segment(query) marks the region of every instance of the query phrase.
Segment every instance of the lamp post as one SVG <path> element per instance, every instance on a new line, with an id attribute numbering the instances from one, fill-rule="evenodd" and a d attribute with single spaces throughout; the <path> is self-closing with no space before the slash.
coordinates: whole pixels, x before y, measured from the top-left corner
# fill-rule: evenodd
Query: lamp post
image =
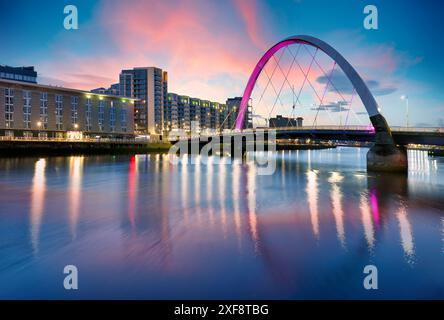
<path id="1" fill-rule="evenodd" d="M 406 102 L 406 126 L 408 129 L 409 125 L 409 103 L 408 96 L 406 95 L 402 95 L 401 98 L 401 100 L 405 100 Z"/>
<path id="2" fill-rule="evenodd" d="M 42 123 L 43 122 L 39 121 L 37 122 L 38 132 L 38 139 L 40 139 L 40 135 Z"/>

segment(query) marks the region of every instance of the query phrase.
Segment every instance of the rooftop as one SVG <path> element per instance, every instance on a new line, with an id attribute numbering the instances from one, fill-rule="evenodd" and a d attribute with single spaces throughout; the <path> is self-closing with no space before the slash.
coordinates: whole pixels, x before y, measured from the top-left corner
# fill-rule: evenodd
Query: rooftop
<path id="1" fill-rule="evenodd" d="M 87 96 L 91 96 L 106 97 L 120 99 L 133 101 L 137 101 L 141 99 L 125 97 L 113 95 L 105 94 L 99 94 L 84 90 L 69 88 L 64 87 L 60 86 L 46 85 L 42 84 L 30 83 L 18 81 L 2 79 L 0 79 L 0 84 L 3 83 L 7 83 L 14 84 L 27 87 L 40 88 L 45 89 L 60 90 L 69 92 L 73 92 L 83 94 Z"/>

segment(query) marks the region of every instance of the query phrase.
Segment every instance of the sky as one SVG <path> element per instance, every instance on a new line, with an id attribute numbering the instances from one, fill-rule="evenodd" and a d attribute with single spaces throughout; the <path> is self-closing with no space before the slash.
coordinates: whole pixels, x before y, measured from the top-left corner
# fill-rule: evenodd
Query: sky
<path id="1" fill-rule="evenodd" d="M 399 98 L 403 95 L 408 95 L 410 124 L 417 126 L 444 126 L 444 65 L 442 61 L 444 44 L 441 40 L 444 29 L 444 22 L 441 18 L 444 5 L 437 1 L 417 1 L 303 0 L 169 0 L 162 1 L 142 0 L 70 0 L 36 1 L 16 0 L 12 2 L 0 1 L 0 64 L 13 65 L 34 65 L 38 73 L 40 83 L 59 85 L 88 90 L 117 82 L 120 69 L 154 65 L 169 72 L 168 91 L 224 103 L 227 97 L 241 96 L 254 66 L 266 50 L 279 41 L 291 35 L 305 34 L 320 38 L 334 47 L 350 62 L 367 82 L 390 125 L 406 125 L 406 101 Z M 323 68 L 310 68 L 309 84 L 322 92 L 328 73 L 342 95 L 338 95 L 330 87 L 324 104 L 342 110 L 338 100 L 355 99 L 340 70 L 334 70 L 328 59 L 321 58 Z M 65 30 L 63 7 L 72 3 L 78 8 L 79 30 Z M 368 30 L 363 27 L 364 6 L 374 4 L 378 10 L 378 30 Z M 316 98 L 307 84 L 301 98 L 301 104 L 316 103 Z M 253 94 L 253 101 L 259 102 L 261 89 L 268 80 L 262 76 Z M 310 64 L 310 48 L 300 60 L 302 71 L 307 71 Z M 297 48 L 283 53 L 283 69 L 285 70 Z M 264 102 L 270 108 L 275 99 L 273 92 L 268 92 Z M 288 103 L 278 102 L 277 110 L 284 114 L 289 111 Z M 283 96 L 292 92 L 284 77 Z M 303 75 L 294 75 L 290 83 L 303 82 Z M 362 113 L 362 106 L 356 105 L 357 114 Z M 267 72 L 272 74 L 273 66 L 271 61 Z"/>

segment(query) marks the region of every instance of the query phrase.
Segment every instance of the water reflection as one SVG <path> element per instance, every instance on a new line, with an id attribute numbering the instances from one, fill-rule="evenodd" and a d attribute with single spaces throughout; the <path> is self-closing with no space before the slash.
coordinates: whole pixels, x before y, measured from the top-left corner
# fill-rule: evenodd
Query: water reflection
<path id="1" fill-rule="evenodd" d="M 306 190 L 309 206 L 310 215 L 312 228 L 314 236 L 319 240 L 319 229 L 318 198 L 318 194 L 319 190 L 318 189 L 317 173 L 315 170 L 311 170 L 306 172 L 307 178 L 307 183 Z"/>
<path id="2" fill-rule="evenodd" d="M 138 168 L 137 163 L 137 158 L 134 154 L 129 160 L 128 183 L 128 218 L 133 231 L 135 230 L 135 205 L 137 194 L 137 172 Z"/>
<path id="3" fill-rule="evenodd" d="M 38 254 L 39 244 L 39 236 L 43 215 L 46 186 L 45 172 L 46 164 L 46 159 L 41 159 L 35 162 L 34 170 L 34 174 L 32 182 L 31 195 L 30 221 L 31 229 L 31 242 L 34 254 Z"/>
<path id="4" fill-rule="evenodd" d="M 188 222 L 189 214 L 189 197 L 187 181 L 188 181 L 188 155 L 184 155 L 186 156 L 183 156 L 180 162 L 180 173 L 181 181 L 180 179 L 181 191 L 180 195 L 181 197 L 182 209 L 185 222 Z"/>
<path id="5" fill-rule="evenodd" d="M 214 169 L 214 157 L 208 157 L 208 160 L 207 158 L 208 163 L 206 175 L 206 185 L 208 186 L 207 191 L 207 199 L 206 197 L 207 204 L 210 204 L 213 200 L 214 194 L 213 196 L 213 191 Z M 210 221 L 210 224 L 213 226 L 215 222 L 215 211 L 213 206 L 209 206 L 208 208 L 208 212 Z"/>
<path id="6" fill-rule="evenodd" d="M 194 194 L 194 204 L 193 208 L 197 217 L 197 221 L 199 224 L 202 223 L 202 219 L 201 214 L 202 209 L 200 201 L 201 187 L 201 156 L 199 155 L 195 155 L 197 156 L 192 156 L 195 163 L 193 167 L 192 168 L 194 171 L 194 180 L 193 178 L 194 188 L 193 192 Z"/>
<path id="7" fill-rule="evenodd" d="M 332 205 L 332 209 L 335 220 L 336 227 L 338 240 L 339 240 L 342 247 L 345 248 L 345 241 L 344 218 L 344 212 L 342 204 L 343 195 L 340 186 L 340 184 L 344 178 L 340 173 L 336 172 L 332 172 L 330 177 L 328 181 L 331 185 L 331 194 L 330 196 Z"/>
<path id="8" fill-rule="evenodd" d="M 378 227 L 380 226 L 380 213 L 378 199 L 377 194 L 375 189 L 372 189 L 370 192 L 370 201 L 372 213 L 373 220 L 375 225 Z"/>
<path id="9" fill-rule="evenodd" d="M 401 242 L 403 250 L 409 263 L 413 263 L 414 253 L 414 247 L 412 230 L 411 225 L 409 221 L 407 213 L 406 208 L 402 206 L 399 209 L 396 214 L 399 224 Z"/>
<path id="10" fill-rule="evenodd" d="M 444 252 L 444 216 L 442 219 L 441 217 L 442 231 L 441 230 L 442 235 L 443 249 L 443 254 Z"/>
<path id="11" fill-rule="evenodd" d="M 256 213 L 256 174 L 257 176 L 256 168 L 253 162 L 251 160 L 248 164 L 247 185 L 247 191 L 248 213 L 248 217 L 249 231 L 254 244 L 254 249 L 257 254 L 259 247 L 258 224 Z"/>
<path id="12" fill-rule="evenodd" d="M 83 157 L 71 157 L 69 160 L 69 175 L 70 179 L 69 184 L 69 216 L 70 226 L 72 238 L 76 237 L 78 219 L 79 219 L 80 204 L 81 190 L 82 170 L 83 166 Z"/>
<path id="13" fill-rule="evenodd" d="M 239 162 L 239 160 L 235 160 L 235 162 L 232 167 L 232 178 L 231 176 L 232 184 L 232 191 L 233 213 L 234 223 L 236 231 L 236 235 L 238 240 L 239 250 L 241 246 L 241 223 L 240 200 L 240 194 L 241 172 L 241 168 L 242 162 Z"/>
<path id="14" fill-rule="evenodd" d="M 369 251 L 372 251 L 374 247 L 375 243 L 375 235 L 372 217 L 371 209 L 370 209 L 368 197 L 366 193 L 363 193 L 360 199 L 360 203 L 361 217 L 364 230 L 365 238 L 366 239 Z"/>
<path id="15" fill-rule="evenodd" d="M 227 235 L 227 223 L 226 200 L 226 186 L 227 172 L 226 174 L 227 167 L 227 163 L 228 159 L 225 157 L 223 157 L 220 162 L 219 169 L 219 173 L 218 177 L 219 183 L 219 201 L 221 221 L 224 237 L 228 236 Z"/>

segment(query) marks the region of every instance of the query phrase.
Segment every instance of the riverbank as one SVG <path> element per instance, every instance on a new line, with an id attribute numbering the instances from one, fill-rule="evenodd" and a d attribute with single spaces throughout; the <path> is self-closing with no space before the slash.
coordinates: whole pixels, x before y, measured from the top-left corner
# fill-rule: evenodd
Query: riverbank
<path id="1" fill-rule="evenodd" d="M 168 152 L 171 146 L 171 143 L 157 143 L 135 142 L 98 142 L 74 141 L 72 142 L 60 141 L 0 141 L 0 157 L 21 156 L 49 156 L 72 155 L 123 154 L 161 153 Z"/>
<path id="2" fill-rule="evenodd" d="M 39 141 L 22 141 L 13 140 L 9 141 L 0 141 L 0 157 L 21 156 L 52 156 L 71 155 L 126 154 L 161 153 L 167 153 L 173 144 L 168 143 L 162 143 L 158 142 L 154 143 L 138 142 L 122 142 L 72 141 L 49 141 L 45 140 Z M 278 143 L 275 150 L 315 150 L 336 148 L 336 145 L 316 144 L 300 144 Z"/>
<path id="3" fill-rule="evenodd" d="M 329 149 L 336 148 L 336 145 L 320 144 L 286 144 L 278 143 L 280 144 L 276 144 L 276 150 L 280 150 L 278 151 L 285 150 L 314 150 Z"/>

